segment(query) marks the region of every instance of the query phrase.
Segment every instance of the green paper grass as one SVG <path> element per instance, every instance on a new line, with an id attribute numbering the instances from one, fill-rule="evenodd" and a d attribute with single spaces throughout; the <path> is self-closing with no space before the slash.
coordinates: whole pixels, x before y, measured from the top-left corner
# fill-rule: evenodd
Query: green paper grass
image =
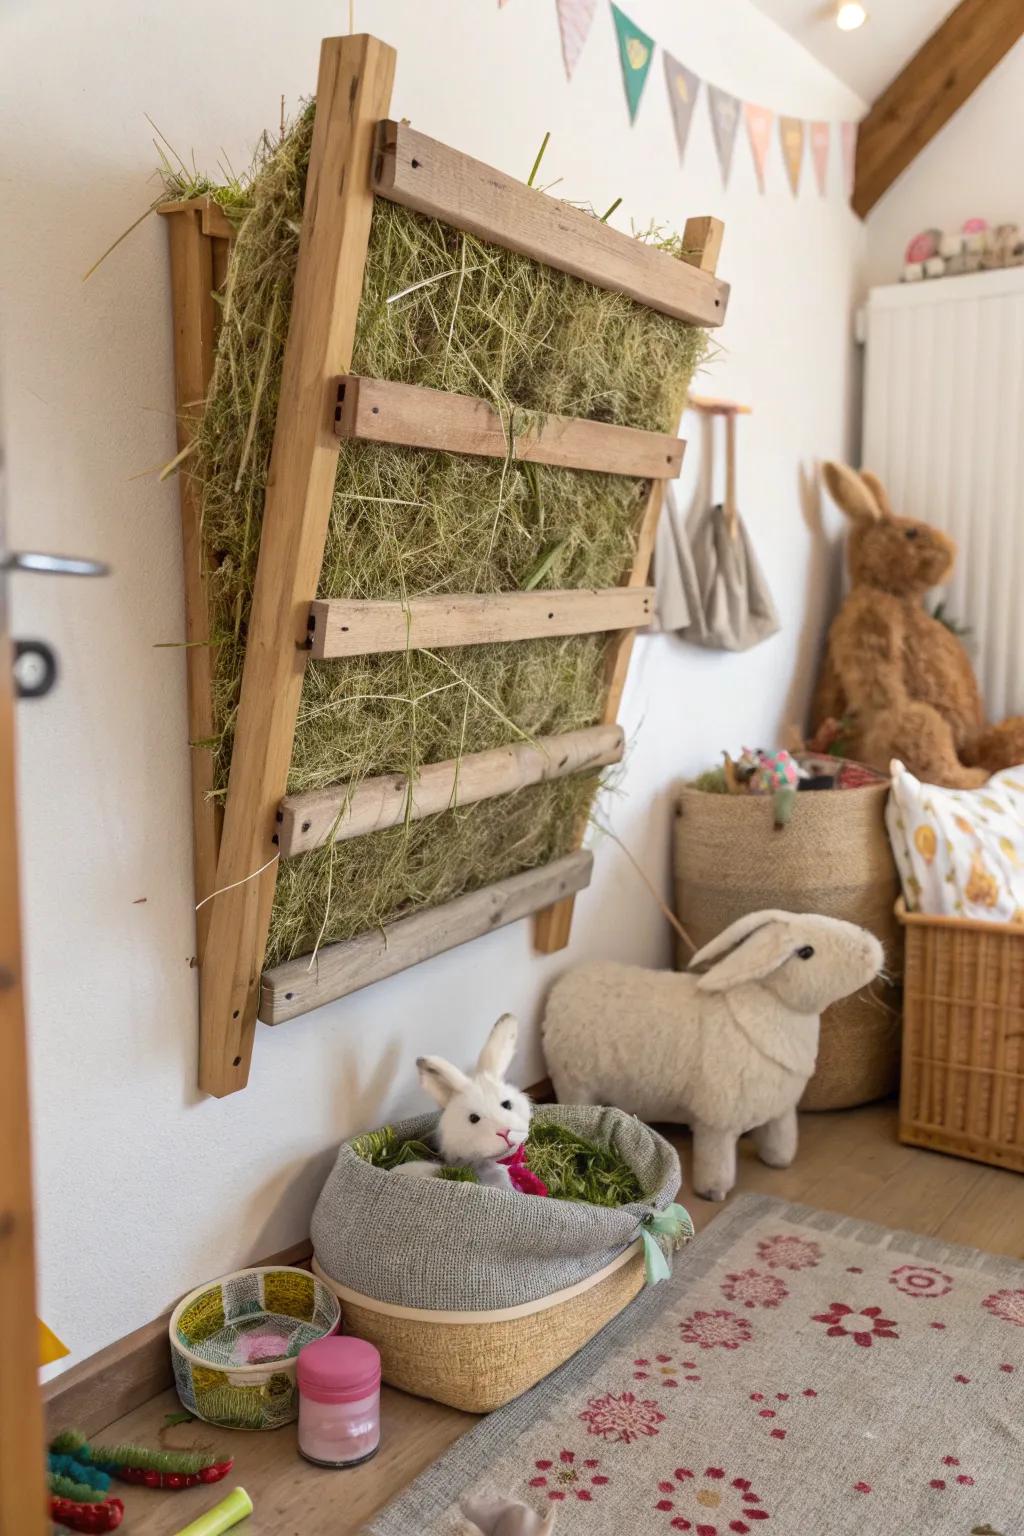
<path id="1" fill-rule="evenodd" d="M 645 1194 L 631 1166 L 614 1152 L 582 1137 L 560 1123 L 535 1120 L 526 1143 L 526 1157 L 529 1168 L 547 1185 L 550 1198 L 573 1200 L 613 1208 L 642 1201 Z M 407 1162 L 421 1159 L 436 1160 L 437 1152 L 425 1142 L 415 1140 L 399 1141 L 393 1127 L 387 1126 L 365 1134 L 352 1143 L 355 1153 L 375 1167 L 392 1170 Z M 439 1177 L 469 1182 L 478 1182 L 469 1168 L 444 1166 L 439 1173 Z"/>
<path id="2" fill-rule="evenodd" d="M 558 413 L 666 432 L 675 431 L 694 368 L 705 352 L 706 333 L 380 199 L 376 200 L 352 365 L 355 373 L 488 398 L 514 433 L 537 416 Z M 350 442 L 342 446 L 318 596 L 400 600 L 423 594 L 612 586 L 629 571 L 648 487 L 645 481 L 501 460 Z M 249 203 L 229 266 L 214 374 L 194 450 L 180 468 L 197 482 L 211 566 L 208 592 L 214 644 L 215 794 L 226 790 L 296 261 L 313 116 L 312 105 L 276 147 L 267 143 L 244 195 Z M 293 793 L 396 771 L 413 775 L 426 764 L 600 722 L 605 694 L 605 637 L 570 638 L 312 662 L 306 670 L 288 786 Z M 267 956 L 269 965 L 373 928 L 405 912 L 447 900 L 571 851 L 598 784 L 594 775 L 540 786 L 292 859 L 280 865 Z M 192 170 L 164 168 L 169 196 L 186 196 L 198 185 Z M 671 250 L 673 241 L 653 229 L 644 236 Z M 241 194 L 235 182 L 228 198 L 235 218 Z"/>

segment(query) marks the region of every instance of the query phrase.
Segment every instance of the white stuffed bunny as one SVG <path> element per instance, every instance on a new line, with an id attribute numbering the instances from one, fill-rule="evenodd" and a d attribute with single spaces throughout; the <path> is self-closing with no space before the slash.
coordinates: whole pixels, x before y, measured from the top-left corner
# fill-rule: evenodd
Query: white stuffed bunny
<path id="1" fill-rule="evenodd" d="M 736 1138 L 753 1129 L 760 1157 L 771 1166 L 788 1167 L 796 1154 L 798 1133 L 796 1106 L 816 1063 L 821 1010 L 869 983 L 882 967 L 883 950 L 873 934 L 848 922 L 824 916 L 765 909 L 737 920 L 692 958 L 689 975 L 608 963 L 587 965 L 560 978 L 549 996 L 542 1032 L 551 1077 L 560 1102 L 613 1104 L 646 1120 L 688 1124 L 694 1133 L 694 1188 L 704 1199 L 723 1200 L 736 1182 Z"/>
<path id="2" fill-rule="evenodd" d="M 421 1086 L 442 1108 L 436 1135 L 441 1159 L 446 1165 L 471 1167 L 481 1184 L 507 1189 L 512 1187 L 511 1175 L 501 1161 L 512 1156 L 527 1139 L 533 1107 L 525 1094 L 503 1079 L 514 1055 L 518 1028 L 515 1017 L 505 1013 L 495 1023 L 481 1051 L 472 1078 L 443 1058 L 433 1056 L 417 1058 Z M 399 1165 L 396 1171 L 426 1177 L 437 1176 L 438 1164 L 419 1161 Z"/>

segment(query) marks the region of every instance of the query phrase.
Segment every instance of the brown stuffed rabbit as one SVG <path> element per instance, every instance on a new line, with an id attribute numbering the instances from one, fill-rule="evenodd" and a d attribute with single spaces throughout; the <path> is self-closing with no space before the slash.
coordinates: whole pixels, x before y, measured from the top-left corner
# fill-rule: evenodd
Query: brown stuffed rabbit
<path id="1" fill-rule="evenodd" d="M 852 587 L 831 627 L 814 709 L 816 727 L 830 717 L 850 722 L 843 738 L 847 755 L 887 772 L 891 758 L 899 758 L 920 780 L 952 788 L 974 788 L 1000 769 L 1024 762 L 1024 717 L 1015 717 L 985 731 L 982 704 L 969 658 L 953 631 L 924 611 L 924 594 L 949 576 L 957 548 L 947 536 L 928 524 L 895 516 L 882 483 L 869 470 L 858 473 L 841 463 L 825 463 L 823 476 L 834 501 L 853 522 L 847 545 Z"/>

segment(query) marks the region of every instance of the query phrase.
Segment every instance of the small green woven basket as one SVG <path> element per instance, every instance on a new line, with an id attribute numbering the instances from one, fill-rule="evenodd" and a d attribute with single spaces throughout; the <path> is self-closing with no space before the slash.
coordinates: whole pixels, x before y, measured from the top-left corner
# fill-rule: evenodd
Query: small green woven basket
<path id="1" fill-rule="evenodd" d="M 305 1345 L 334 1332 L 341 1322 L 338 1298 L 310 1272 L 298 1268 L 268 1267 L 242 1270 L 203 1285 L 185 1296 L 171 1315 L 169 1334 L 176 1389 L 183 1405 L 199 1418 L 222 1427 L 257 1431 L 278 1428 L 297 1418 L 296 1356 Z"/>

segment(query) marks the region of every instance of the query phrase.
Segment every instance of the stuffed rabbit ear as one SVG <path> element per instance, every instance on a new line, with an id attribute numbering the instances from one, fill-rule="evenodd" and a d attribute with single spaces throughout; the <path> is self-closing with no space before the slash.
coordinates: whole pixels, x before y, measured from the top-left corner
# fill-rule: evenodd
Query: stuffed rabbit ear
<path id="1" fill-rule="evenodd" d="M 421 1087 L 443 1108 L 454 1095 L 469 1086 L 470 1079 L 459 1069 L 444 1059 L 436 1056 L 416 1058 Z"/>
<path id="2" fill-rule="evenodd" d="M 478 1072 L 492 1075 L 500 1079 L 504 1076 L 514 1057 L 517 1039 L 518 1023 L 513 1015 L 506 1013 L 499 1018 L 493 1027 L 480 1053 L 477 1064 Z"/>
<path id="3" fill-rule="evenodd" d="M 520 1536 L 551 1536 L 554 1530 L 555 1510 L 549 1510 L 543 1517 L 521 1502 L 510 1498 L 466 1497 L 461 1504 L 461 1510 L 467 1521 L 467 1536 Z"/>
<path id="4" fill-rule="evenodd" d="M 859 473 L 859 477 L 878 506 L 883 516 L 890 519 L 895 516 L 891 502 L 885 487 L 880 479 L 872 470 L 862 469 Z"/>
<path id="5" fill-rule="evenodd" d="M 881 520 L 882 508 L 861 476 L 848 466 L 832 461 L 823 463 L 822 472 L 831 497 L 844 513 L 853 520 L 871 522 Z"/>
<path id="6" fill-rule="evenodd" d="M 791 913 L 771 909 L 749 914 L 733 923 L 692 958 L 689 969 L 717 961 L 697 982 L 698 990 L 705 992 L 722 992 L 743 984 L 762 979 L 778 968 L 792 953 L 791 937 L 787 928 Z"/>

